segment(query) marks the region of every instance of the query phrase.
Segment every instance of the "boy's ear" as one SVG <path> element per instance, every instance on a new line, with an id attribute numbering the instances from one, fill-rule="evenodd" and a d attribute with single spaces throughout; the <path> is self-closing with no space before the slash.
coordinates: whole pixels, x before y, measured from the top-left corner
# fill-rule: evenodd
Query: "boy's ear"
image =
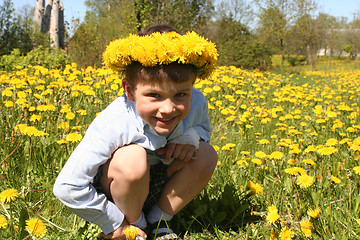
<path id="1" fill-rule="evenodd" d="M 125 77 L 122 81 L 122 86 L 126 95 L 129 100 L 129 101 L 134 102 L 135 102 L 134 92 L 132 88 L 128 82 L 126 78 Z"/>

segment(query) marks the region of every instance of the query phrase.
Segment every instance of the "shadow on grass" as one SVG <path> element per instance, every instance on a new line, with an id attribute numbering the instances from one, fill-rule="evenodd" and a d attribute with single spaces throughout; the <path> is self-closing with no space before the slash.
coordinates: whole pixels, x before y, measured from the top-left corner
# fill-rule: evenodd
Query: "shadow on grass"
<path id="1" fill-rule="evenodd" d="M 261 219 L 260 217 L 251 215 L 251 211 L 259 208 L 251 202 L 251 197 L 248 193 L 238 194 L 236 189 L 228 184 L 226 184 L 223 191 L 216 197 L 210 197 L 206 194 L 203 195 L 196 198 L 190 203 L 179 213 L 175 216 L 172 222 L 172 226 L 178 233 L 193 232 L 202 232 L 207 231 L 212 232 L 218 229 L 225 231 L 230 231 L 228 230 L 236 231 L 251 223 L 257 222 Z"/>

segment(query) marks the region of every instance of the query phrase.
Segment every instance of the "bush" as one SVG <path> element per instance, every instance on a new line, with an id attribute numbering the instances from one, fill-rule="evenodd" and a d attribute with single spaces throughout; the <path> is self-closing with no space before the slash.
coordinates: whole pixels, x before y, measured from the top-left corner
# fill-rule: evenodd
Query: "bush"
<path id="1" fill-rule="evenodd" d="M 271 57 L 272 53 L 268 47 L 263 44 L 257 42 L 249 41 L 228 41 L 221 46 L 220 47 L 220 61 L 221 65 L 240 67 L 247 69 L 254 69 L 267 70 L 271 66 L 272 62 Z"/>
<path id="2" fill-rule="evenodd" d="M 65 50 L 59 49 L 54 49 L 47 47 L 40 46 L 28 53 L 24 56 L 21 54 L 19 49 L 14 49 L 10 55 L 5 55 L 1 56 L 0 61 L 0 70 L 10 71 L 15 70 L 17 66 L 25 67 L 28 65 L 40 65 L 47 68 L 52 69 L 59 69 L 63 68 L 68 64 L 70 64 L 70 59 L 66 54 Z"/>
<path id="3" fill-rule="evenodd" d="M 286 59 L 290 66 L 292 66 L 292 67 L 300 65 L 305 63 L 306 62 L 306 58 L 304 57 L 294 57 L 288 56 Z"/>

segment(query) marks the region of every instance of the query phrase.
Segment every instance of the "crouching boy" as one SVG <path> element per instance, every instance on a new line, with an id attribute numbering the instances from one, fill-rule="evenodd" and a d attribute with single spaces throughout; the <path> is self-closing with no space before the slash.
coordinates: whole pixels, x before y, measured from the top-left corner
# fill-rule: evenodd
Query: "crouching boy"
<path id="1" fill-rule="evenodd" d="M 192 87 L 197 78 L 203 79 L 208 77 L 214 69 L 218 55 L 214 44 L 192 32 L 181 35 L 167 25 L 155 25 L 127 38 L 115 40 L 109 44 L 103 56 L 106 65 L 116 72 L 125 75 L 122 84 L 125 93 L 113 102 L 97 116 L 89 127 L 83 139 L 74 151 L 60 173 L 54 185 L 54 194 L 77 215 L 88 221 L 95 223 L 102 229 L 104 239 L 126 239 L 124 230 L 132 225 L 137 227 L 139 237 L 151 239 L 179 239 L 169 226 L 171 218 L 182 209 L 204 189 L 213 173 L 217 160 L 217 154 L 209 143 L 211 130 L 206 99 L 200 91 Z"/>

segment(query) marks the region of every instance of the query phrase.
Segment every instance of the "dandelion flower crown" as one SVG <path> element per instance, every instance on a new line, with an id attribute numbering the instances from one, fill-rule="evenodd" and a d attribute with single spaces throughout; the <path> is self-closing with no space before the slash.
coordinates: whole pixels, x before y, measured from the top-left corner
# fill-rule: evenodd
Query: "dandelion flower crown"
<path id="1" fill-rule="evenodd" d="M 139 36 L 131 34 L 128 38 L 113 40 L 107 47 L 103 55 L 105 65 L 114 71 L 121 74 L 125 74 L 125 68 L 134 61 L 138 62 L 145 67 L 152 67 L 163 64 L 167 65 L 173 62 L 177 62 L 181 64 L 190 64 L 195 66 L 198 71 L 198 78 L 203 79 L 208 78 L 214 69 L 215 69 L 218 56 L 217 50 L 215 44 L 198 35 L 196 32 L 189 32 L 184 35 L 174 32 L 163 33 L 155 32 L 150 35 Z"/>

